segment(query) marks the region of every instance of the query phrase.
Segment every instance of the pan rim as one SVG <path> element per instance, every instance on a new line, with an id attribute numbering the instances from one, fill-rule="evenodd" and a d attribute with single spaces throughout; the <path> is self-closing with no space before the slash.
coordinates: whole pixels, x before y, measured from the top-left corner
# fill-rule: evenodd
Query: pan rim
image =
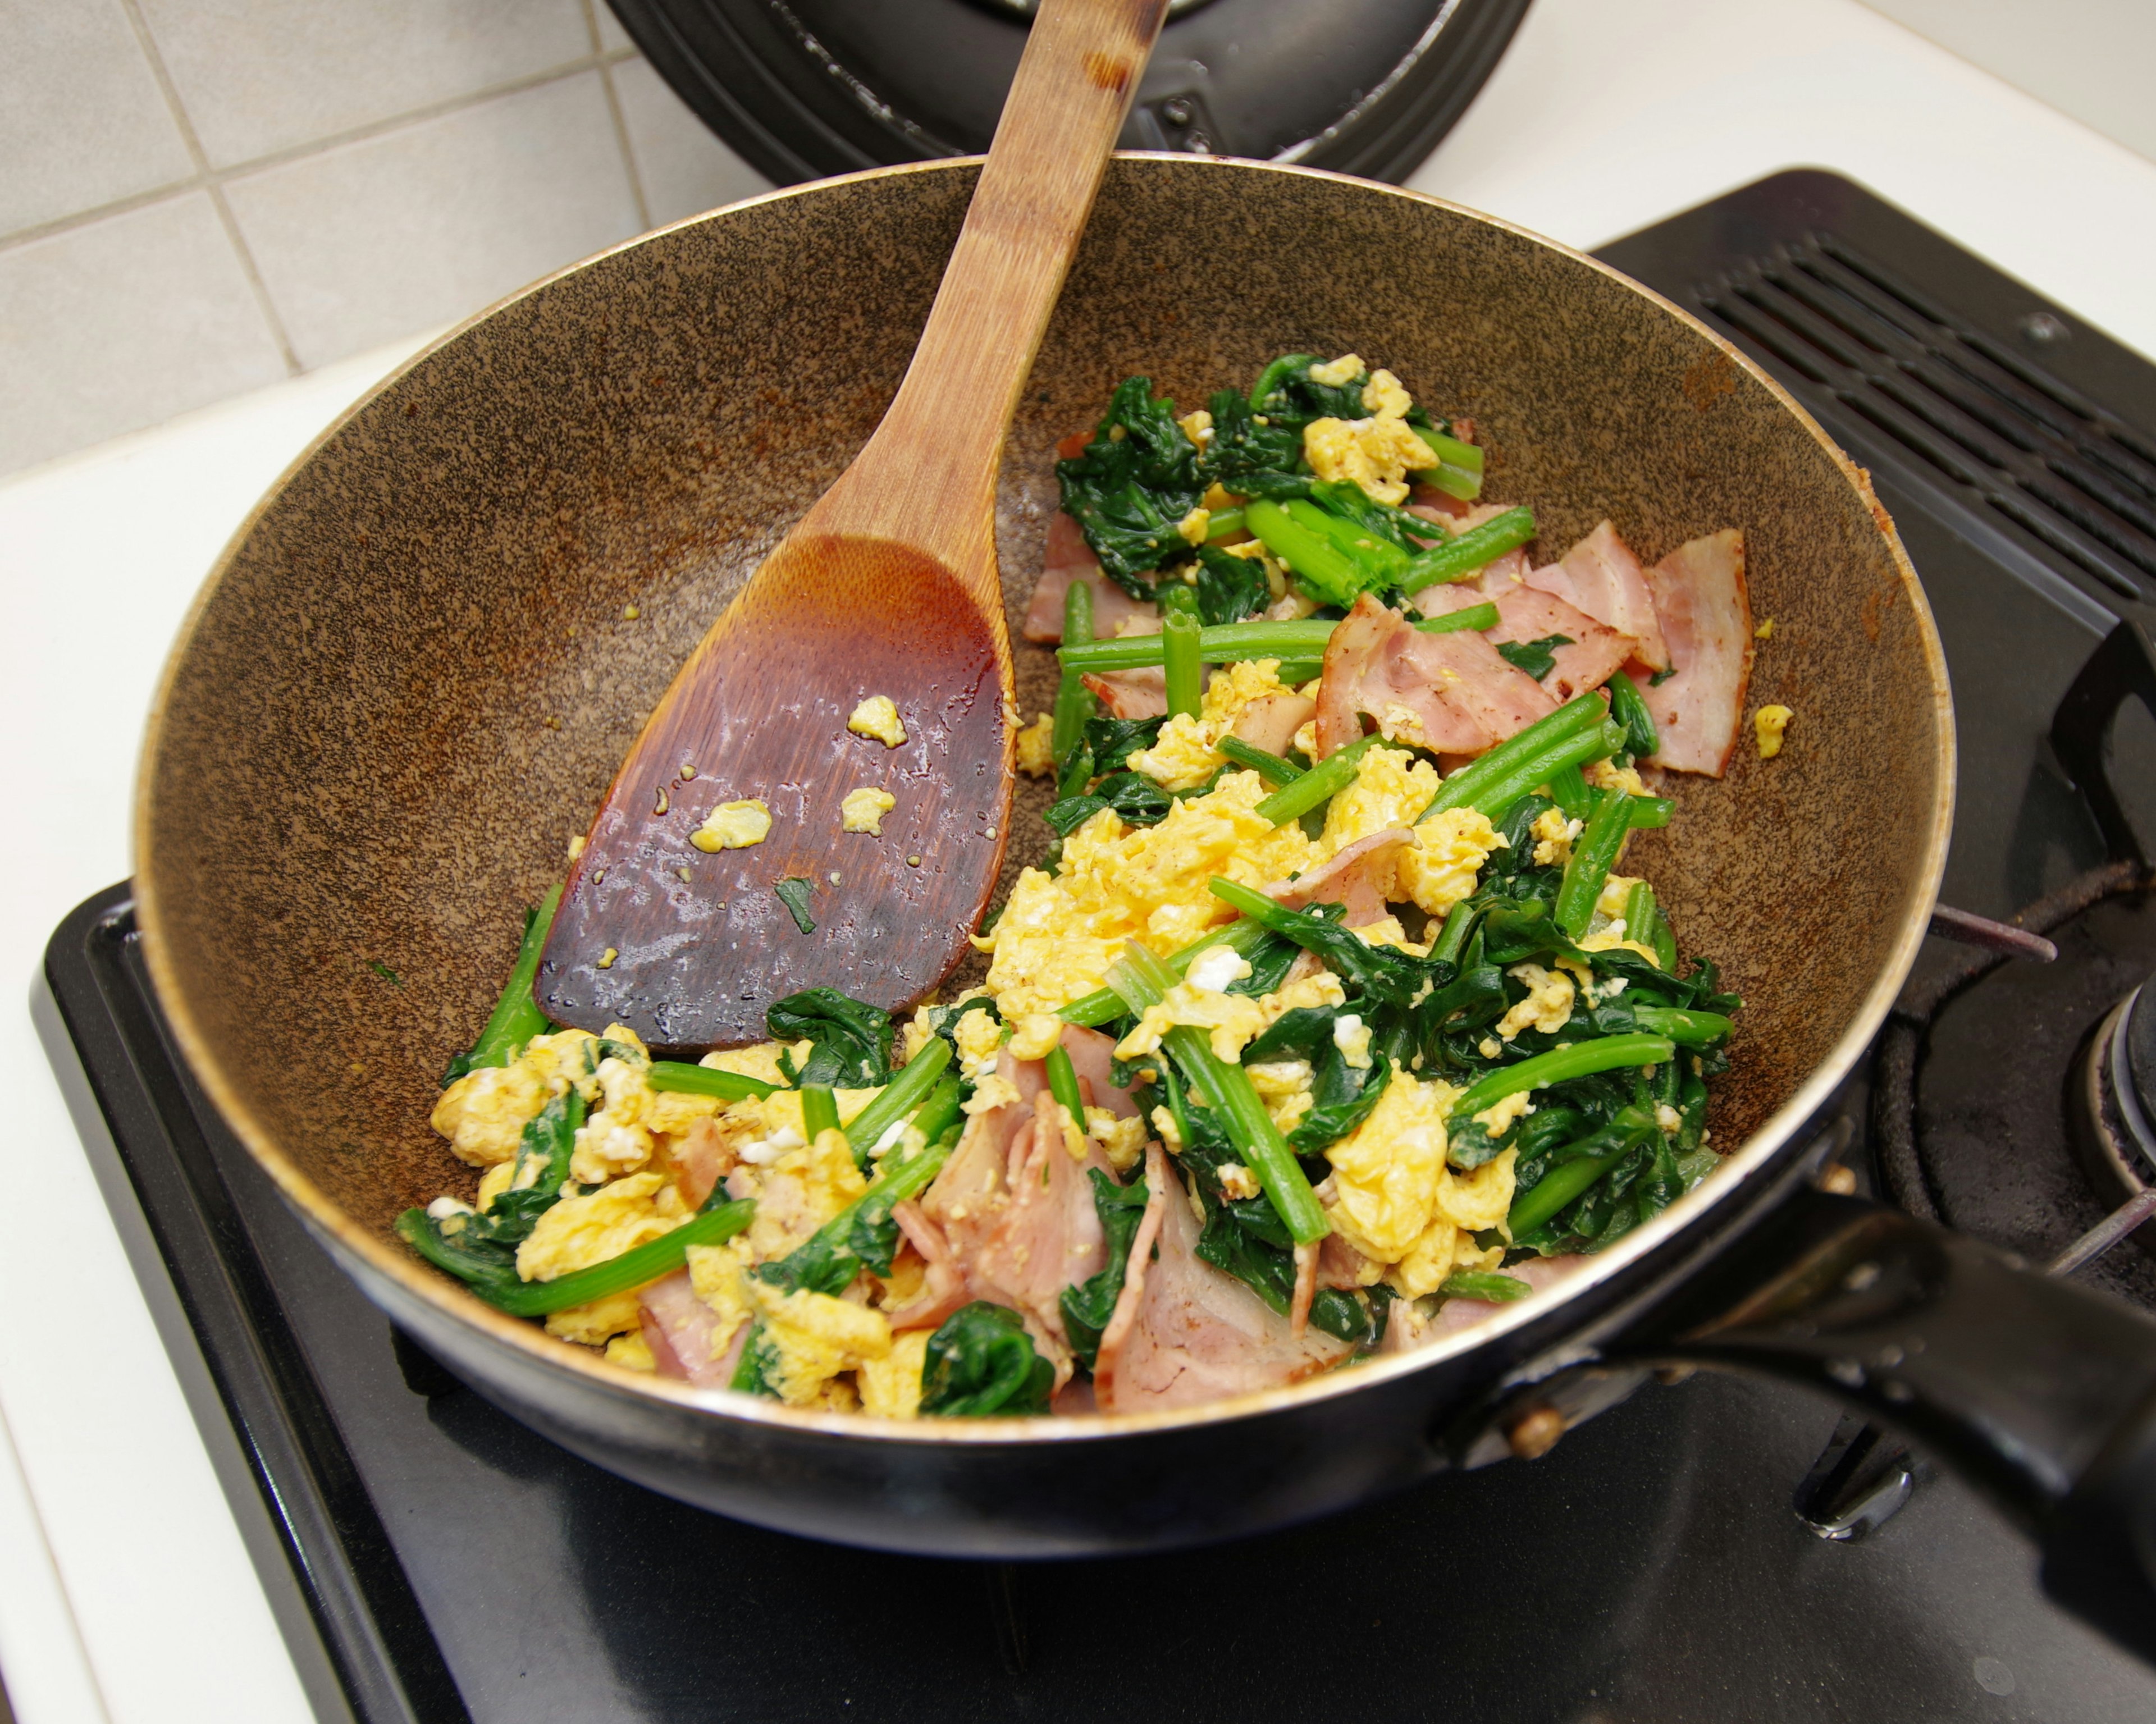
<path id="1" fill-rule="evenodd" d="M 788 1408 L 770 1399 L 631 1373 L 492 1306 L 355 1221 L 294 1162 L 240 1101 L 193 1022 L 162 934 L 162 915 L 148 841 L 155 777 L 169 698 L 203 615 L 244 543 L 290 482 L 332 439 L 418 367 L 508 306 L 655 238 L 774 202 L 895 176 L 977 170 L 981 156 L 898 164 L 776 189 L 652 229 L 562 267 L 495 300 L 410 355 L 330 423 L 278 476 L 226 541 L 189 607 L 158 678 L 143 736 L 133 801 L 134 895 L 146 961 L 167 1021 L 189 1067 L 228 1127 L 319 1239 L 445 1319 L 479 1331 L 541 1369 L 629 1403 L 649 1401 L 721 1420 L 905 1446 L 953 1444 L 986 1447 L 1106 1440 L 1255 1419 L 1312 1405 L 1455 1361 L 1630 1275 L 1636 1265 L 1743 1198 L 1854 1069 L 1881 1027 L 1915 961 L 1944 870 L 1955 802 L 1957 740 L 1944 653 L 1928 599 L 1895 526 L 1860 468 L 1780 383 L 1731 342 L 1682 307 L 1592 256 L 1509 220 L 1419 192 L 1299 164 L 1120 150 L 1115 158 L 1197 172 L 1257 172 L 1312 178 L 1437 208 L 1558 253 L 1651 301 L 1767 389 L 1835 464 L 1881 534 L 1915 620 L 1933 695 L 1938 775 L 1912 906 L 1886 962 L 1841 1037 L 1789 1097 L 1697 1188 L 1558 1286 L 1518 1301 L 1481 1323 L 1411 1352 L 1385 1356 L 1280 1388 L 1168 1411 L 971 1419 L 903 1419 Z"/>

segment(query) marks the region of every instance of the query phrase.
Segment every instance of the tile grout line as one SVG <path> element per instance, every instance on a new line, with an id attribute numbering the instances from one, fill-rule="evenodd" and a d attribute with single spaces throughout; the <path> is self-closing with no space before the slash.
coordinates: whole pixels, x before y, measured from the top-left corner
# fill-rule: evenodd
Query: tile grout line
<path id="1" fill-rule="evenodd" d="M 596 10 L 599 0 L 582 0 L 582 6 L 605 100 L 624 164 L 640 232 L 649 232 L 654 225 L 639 163 L 630 140 L 624 114 L 612 74 L 612 66 L 604 64 L 604 53 Z"/>
<path id="2" fill-rule="evenodd" d="M 121 4 L 175 121 L 208 196 L 251 290 L 290 377 L 300 376 L 303 369 L 284 322 L 223 193 L 222 182 L 212 178 L 208 159 L 160 51 L 141 13 L 138 0 L 121 0 Z"/>
<path id="3" fill-rule="evenodd" d="M 593 70 L 603 71 L 639 56 L 633 48 L 595 54 L 254 157 L 221 168 L 209 167 L 179 108 L 176 92 L 167 84 L 161 59 L 151 62 L 198 170 L 187 177 L 0 237 L 0 254 L 198 191 L 214 193 L 231 181 L 290 164 L 352 143 L 366 141 L 396 131 Z M 131 19 L 135 0 L 121 0 Z"/>

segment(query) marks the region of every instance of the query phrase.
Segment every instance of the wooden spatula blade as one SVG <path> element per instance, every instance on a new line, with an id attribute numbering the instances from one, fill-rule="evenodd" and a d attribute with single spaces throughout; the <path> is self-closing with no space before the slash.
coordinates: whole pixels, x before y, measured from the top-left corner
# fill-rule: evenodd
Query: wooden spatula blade
<path id="1" fill-rule="evenodd" d="M 927 993 L 959 957 L 986 907 L 1008 839 L 1009 743 L 997 639 L 988 622 L 949 572 L 909 547 L 795 537 L 777 554 L 798 567 L 775 581 L 762 571 L 685 668 L 622 771 L 569 880 L 539 972 L 535 996 L 553 1020 L 598 1031 L 621 1023 L 659 1049 L 695 1049 L 762 1040 L 772 1000 L 819 985 L 898 1011 Z M 706 851 L 691 838 L 720 803 L 754 800 L 770 810 L 769 837 L 747 847 Z M 880 694 L 894 700 L 906 735 L 896 748 L 847 729 L 858 702 Z M 863 787 L 894 797 L 879 835 L 842 830 L 842 799 Z M 787 880 L 805 882 L 806 933 L 777 889 Z"/>

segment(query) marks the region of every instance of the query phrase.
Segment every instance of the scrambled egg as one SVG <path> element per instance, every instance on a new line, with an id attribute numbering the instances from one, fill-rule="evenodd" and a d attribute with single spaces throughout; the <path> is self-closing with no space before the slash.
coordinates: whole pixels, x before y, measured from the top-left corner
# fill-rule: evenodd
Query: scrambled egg
<path id="1" fill-rule="evenodd" d="M 1414 403 L 1409 393 L 1389 372 L 1381 370 L 1369 377 L 1361 398 L 1368 417 L 1356 421 L 1325 418 L 1312 421 L 1304 429 L 1304 456 L 1322 480 L 1353 482 L 1378 501 L 1398 505 L 1409 495 L 1408 474 L 1435 464 L 1430 447 L 1418 436 L 1403 417 Z M 1363 375 L 1363 362 L 1351 354 L 1329 365 L 1312 367 L 1310 374 L 1313 381 L 1345 384 Z"/>
<path id="2" fill-rule="evenodd" d="M 1783 705 L 1768 705 L 1758 708 L 1753 716 L 1758 754 L 1762 760 L 1775 757 L 1781 750 L 1784 733 L 1794 716 L 1793 710 Z"/>
<path id="3" fill-rule="evenodd" d="M 993 932 L 980 943 L 993 954 L 987 984 L 1009 1017 L 1052 1011 L 1101 987 L 1106 971 L 1129 939 L 1140 935 L 1158 952 L 1174 952 L 1234 915 L 1207 887 L 1216 875 L 1257 888 L 1314 866 L 1323 854 L 1295 822 L 1276 828 L 1254 810 L 1269 791 L 1255 772 L 1229 772 L 1209 794 L 1178 803 L 1159 825 L 1132 830 L 1111 810 L 1101 810 L 1068 836 L 1059 874 L 1024 870 Z"/>
<path id="4" fill-rule="evenodd" d="M 1417 843 L 1396 852 L 1391 862 L 1371 875 L 1372 882 L 1389 901 L 1411 900 L 1431 916 L 1440 916 L 1475 890 L 1476 877 L 1491 852 L 1505 841 L 1486 816 L 1471 808 L 1446 810 L 1417 826 L 1416 820 L 1438 792 L 1441 782 L 1435 767 L 1400 751 L 1375 747 L 1361 758 L 1355 781 L 1333 798 L 1328 808 L 1322 840 L 1331 854 L 1362 838 L 1394 827 L 1413 829 Z"/>
<path id="5" fill-rule="evenodd" d="M 510 1065 L 475 1070 L 444 1090 L 431 1115 L 432 1129 L 449 1140 L 454 1152 L 469 1164 L 482 1167 L 512 1161 L 518 1151 L 524 1125 L 543 1108 L 552 1092 L 544 1077 L 525 1060 Z"/>
<path id="6" fill-rule="evenodd" d="M 1335 1194 L 1327 1213 L 1342 1239 L 1383 1270 L 1384 1277 L 1401 1295 L 1413 1299 L 1435 1291 L 1449 1275 L 1463 1269 L 1491 1268 L 1502 1259 L 1502 1248 L 1481 1249 L 1474 1244 L 1473 1234 L 1502 1225 L 1509 1212 L 1514 1192 L 1514 1152 L 1508 1150 L 1470 1173 L 1455 1173 L 1446 1162 L 1445 1118 L 1459 1091 L 1443 1082 L 1419 1080 L 1395 1066 L 1393 1079 L 1373 1113 L 1354 1133 L 1327 1151 Z"/>
<path id="7" fill-rule="evenodd" d="M 1014 1059 L 1022 1061 L 1045 1060 L 1049 1053 L 1060 1044 L 1063 1026 L 1062 1020 L 1052 1013 L 1032 1013 L 1023 1017 L 1013 1029 L 1009 1044 Z M 978 1020 L 986 1014 L 973 1013 L 972 1017 Z"/>
<path id="8" fill-rule="evenodd" d="M 1506 973 L 1526 985 L 1528 993 L 1498 1021 L 1495 1031 L 1502 1040 L 1510 1041 L 1529 1027 L 1550 1034 L 1561 1030 L 1571 1017 L 1575 998 L 1574 978 L 1562 970 L 1553 972 L 1535 962 L 1527 962 L 1512 966 Z"/>
<path id="9" fill-rule="evenodd" d="M 1177 531 L 1188 545 L 1196 546 L 1204 544 L 1208 537 L 1211 511 L 1201 505 L 1192 509 L 1178 522 Z"/>
<path id="10" fill-rule="evenodd" d="M 1029 776 L 1044 777 L 1055 769 L 1053 751 L 1054 720 L 1051 714 L 1040 714 L 1034 723 L 1020 729 L 1014 738 L 1016 768 Z"/>
<path id="11" fill-rule="evenodd" d="M 1300 1007 L 1337 1007 L 1345 1003 L 1344 989 L 1331 971 L 1322 971 L 1261 998 L 1224 993 L 1181 983 L 1166 994 L 1161 1003 L 1148 1008 L 1116 1049 L 1116 1056 L 1128 1061 L 1157 1051 L 1166 1032 L 1179 1024 L 1206 1029 L 1214 1055 L 1228 1063 L 1239 1063 L 1242 1049 L 1287 1011 Z"/>
<path id="12" fill-rule="evenodd" d="M 766 1381 L 790 1405 L 829 1404 L 824 1392 L 834 1377 L 889 1357 L 892 1346 L 891 1329 L 882 1313 L 845 1299 L 804 1290 L 788 1292 L 750 1276 L 742 1280 L 762 1322 L 763 1338 L 776 1357 L 776 1369 L 766 1369 Z"/>
<path id="13" fill-rule="evenodd" d="M 1584 823 L 1568 819 L 1562 809 L 1553 807 L 1542 813 L 1532 824 L 1532 835 L 1537 840 L 1532 859 L 1537 866 L 1563 865 L 1569 862 L 1573 844 L 1583 829 Z"/>
<path id="14" fill-rule="evenodd" d="M 884 743 L 888 747 L 895 749 L 906 742 L 907 736 L 894 701 L 888 695 L 874 695 L 860 700 L 849 718 L 847 726 L 850 731 Z"/>
<path id="15" fill-rule="evenodd" d="M 1327 1213 L 1334 1228 L 1364 1255 L 1379 1262 L 1395 1263 L 1411 1248 L 1430 1224 L 1447 1149 L 1446 1115 L 1459 1090 L 1444 1082 L 1417 1079 L 1395 1065 L 1390 1081 L 1373 1111 L 1353 1132 L 1327 1150 L 1336 1195 Z"/>
<path id="16" fill-rule="evenodd" d="M 593 1192 L 561 1198 L 542 1214 L 517 1252 L 516 1270 L 523 1280 L 552 1281 L 567 1273 L 600 1263 L 670 1232 L 694 1218 L 672 1180 L 654 1170 L 629 1175 Z"/>
<path id="17" fill-rule="evenodd" d="M 812 1143 L 795 1142 L 764 1168 L 757 1190 L 757 1210 L 746 1237 L 756 1260 L 765 1261 L 786 1255 L 865 1193 L 867 1182 L 856 1167 L 849 1142 L 841 1131 L 825 1131 Z M 798 1113 L 799 1101 L 797 1092 L 785 1095 Z M 766 1098 L 767 1105 L 782 1097 Z"/>
<path id="18" fill-rule="evenodd" d="M 842 830 L 880 836 L 880 818 L 896 806 L 896 797 L 885 790 L 864 787 L 849 792 L 841 803 Z"/>
<path id="19" fill-rule="evenodd" d="M 1226 761 L 1217 751 L 1219 741 L 1231 734 L 1245 708 L 1256 699 L 1289 692 L 1279 680 L 1277 659 L 1231 662 L 1215 670 L 1206 689 L 1199 717 L 1179 714 L 1168 719 L 1152 748 L 1132 754 L 1130 767 L 1152 777 L 1168 791 L 1188 789 L 1205 782 Z"/>
<path id="20" fill-rule="evenodd" d="M 727 849 L 752 847 L 766 840 L 773 824 L 770 811 L 762 800 L 752 798 L 732 801 L 716 805 L 690 836 L 690 842 L 705 853 L 716 853 Z"/>
<path id="21" fill-rule="evenodd" d="M 1333 1027 L 1333 1039 L 1336 1048 L 1342 1053 L 1346 1065 L 1360 1070 L 1367 1070 L 1372 1063 L 1370 1050 L 1371 1032 L 1359 1015 L 1342 1013 L 1335 1018 Z"/>
<path id="22" fill-rule="evenodd" d="M 857 1383 L 863 1412 L 884 1418 L 911 1419 L 918 1416 L 929 1331 L 916 1328 L 892 1337 L 888 1352 L 880 1358 L 865 1359 L 857 1372 Z"/>
<path id="23" fill-rule="evenodd" d="M 1099 1146 L 1105 1158 L 1120 1173 L 1127 1172 L 1142 1158 L 1147 1136 L 1145 1122 L 1137 1118 L 1122 1116 L 1105 1107 L 1086 1107 L 1084 1134 Z"/>
<path id="24" fill-rule="evenodd" d="M 740 1235 L 717 1246 L 689 1246 L 685 1255 L 693 1293 L 714 1315 L 710 1356 L 714 1361 L 722 1357 L 743 1326 L 756 1315 L 744 1276 L 754 1261 L 747 1238 Z"/>

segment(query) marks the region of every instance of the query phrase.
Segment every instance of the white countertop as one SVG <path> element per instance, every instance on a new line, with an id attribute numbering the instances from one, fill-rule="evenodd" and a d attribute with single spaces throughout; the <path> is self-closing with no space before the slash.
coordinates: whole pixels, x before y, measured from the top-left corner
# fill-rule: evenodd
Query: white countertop
<path id="1" fill-rule="evenodd" d="M 344 363 L 0 485 L 0 572 L 15 631 L 0 695 L 8 747 L 0 780 L 22 820 L 0 870 L 0 972 L 17 1002 L 0 1068 L 19 1113 L 0 1147 L 0 1176 L 18 1212 L 0 1260 L 0 1668 L 22 1724 L 70 1721 L 300 1721 L 309 1711 L 27 1015 L 27 995 L 53 926 L 79 900 L 127 875 L 130 793 L 141 728 L 164 654 L 203 575 L 259 495 L 330 419 L 418 342 Z M 1476 106 L 1411 184 L 1589 248 L 1782 167 L 1815 165 L 1845 172 L 2148 354 L 2156 349 L 2156 167 L 1847 0 L 1540 0 Z"/>

